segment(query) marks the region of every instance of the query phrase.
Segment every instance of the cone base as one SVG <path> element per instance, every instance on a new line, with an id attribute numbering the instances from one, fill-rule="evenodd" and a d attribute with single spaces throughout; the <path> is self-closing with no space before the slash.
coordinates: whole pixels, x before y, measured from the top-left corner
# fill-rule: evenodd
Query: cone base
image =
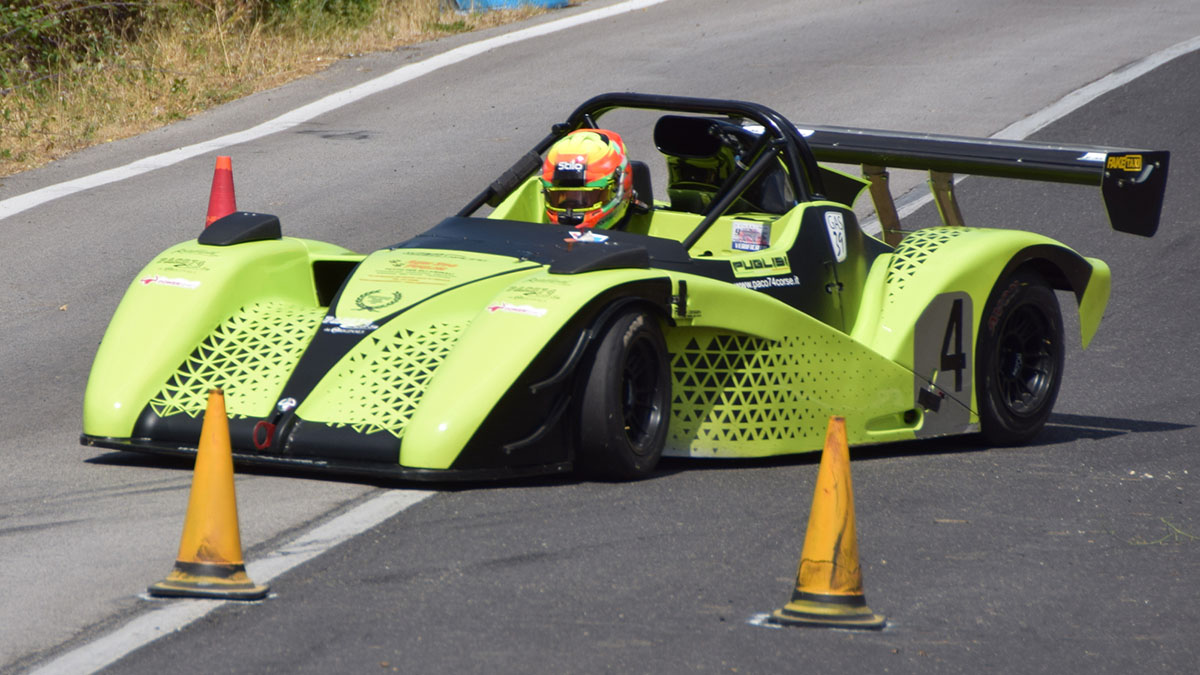
<path id="1" fill-rule="evenodd" d="M 199 565 L 177 561 L 175 569 L 162 581 L 148 587 L 148 592 L 154 597 L 181 597 L 242 600 L 260 600 L 268 595 L 269 585 L 256 585 L 246 574 L 243 565 L 221 564 L 209 564 Z"/>
<path id="2" fill-rule="evenodd" d="M 867 605 L 863 596 L 833 596 L 825 597 L 814 594 L 804 593 L 807 599 L 795 598 L 781 609 L 777 610 L 768 618 L 769 622 L 782 625 L 866 629 L 883 629 L 886 624 L 886 617 L 873 613 Z"/>

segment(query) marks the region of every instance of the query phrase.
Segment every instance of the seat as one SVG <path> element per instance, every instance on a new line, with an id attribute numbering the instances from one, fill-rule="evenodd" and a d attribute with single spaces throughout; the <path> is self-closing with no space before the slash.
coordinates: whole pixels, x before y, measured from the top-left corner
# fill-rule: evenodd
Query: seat
<path id="1" fill-rule="evenodd" d="M 665 155 L 668 169 L 667 190 L 672 210 L 703 214 L 723 190 L 731 186 L 739 167 L 744 169 L 743 156 L 757 145 L 760 139 L 758 134 L 730 121 L 668 115 L 659 119 L 655 126 L 654 137 L 657 149 Z M 784 167 L 781 163 L 760 175 L 725 212 L 730 213 L 759 213 L 782 215 L 796 205 L 796 200 L 790 189 Z"/>

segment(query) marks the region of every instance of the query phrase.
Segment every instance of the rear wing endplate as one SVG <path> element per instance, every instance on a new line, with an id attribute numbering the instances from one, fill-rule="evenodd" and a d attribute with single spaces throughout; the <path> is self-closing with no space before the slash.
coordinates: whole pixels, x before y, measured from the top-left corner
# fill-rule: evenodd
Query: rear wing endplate
<path id="1" fill-rule="evenodd" d="M 1122 148 L 1057 144 L 824 126 L 798 127 L 818 161 L 862 165 L 886 238 L 899 240 L 899 221 L 887 184 L 886 168 L 929 170 L 931 188 L 944 222 L 961 226 L 962 219 L 953 195 L 953 174 L 964 174 L 1099 186 L 1110 222 L 1114 230 L 1145 236 L 1153 236 L 1159 224 L 1169 166 L 1169 152 Z"/>

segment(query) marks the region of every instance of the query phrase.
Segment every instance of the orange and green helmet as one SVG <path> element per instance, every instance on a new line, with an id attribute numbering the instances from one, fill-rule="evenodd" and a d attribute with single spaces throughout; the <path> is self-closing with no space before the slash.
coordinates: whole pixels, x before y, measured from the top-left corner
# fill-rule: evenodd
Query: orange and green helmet
<path id="1" fill-rule="evenodd" d="M 606 229 L 613 226 L 625 215 L 632 198 L 632 176 L 622 139 L 615 132 L 598 129 L 579 129 L 568 134 L 551 146 L 544 161 L 541 179 L 549 221 L 554 224 L 570 225 L 580 228 L 595 228 Z"/>

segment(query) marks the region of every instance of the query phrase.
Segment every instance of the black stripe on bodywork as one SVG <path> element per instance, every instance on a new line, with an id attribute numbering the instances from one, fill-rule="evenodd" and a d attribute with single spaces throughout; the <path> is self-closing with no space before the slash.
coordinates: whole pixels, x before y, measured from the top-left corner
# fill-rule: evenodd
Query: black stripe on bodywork
<path id="1" fill-rule="evenodd" d="M 268 449 L 259 452 L 275 454 L 301 454 L 305 456 L 338 457 L 343 459 L 396 463 L 399 450 L 399 440 L 389 434 L 365 435 L 348 428 L 333 428 L 311 422 L 297 428 L 298 419 L 293 409 L 286 411 L 277 411 L 267 419 L 230 418 L 230 444 L 248 452 L 255 448 L 256 427 L 261 421 L 275 425 Z M 299 406 L 333 367 L 374 330 L 360 333 L 336 332 L 323 323 L 300 358 L 277 399 L 294 398 Z M 148 402 L 135 423 L 132 437 L 159 442 L 198 445 L 203 420 L 202 416 L 193 417 L 182 413 L 165 417 L 159 416 Z M 400 315 L 437 297 L 477 282 L 509 274 L 537 269 L 538 265 L 527 265 L 470 280 L 442 290 L 428 297 L 381 318 L 373 323 L 381 328 Z M 341 291 L 332 301 L 326 317 L 333 316 Z M 297 442 L 299 430 L 312 435 L 310 440 Z M 258 439 L 264 440 L 265 432 L 259 430 Z"/>
<path id="2" fill-rule="evenodd" d="M 374 330 L 361 333 L 337 333 L 323 324 L 300 359 L 280 394 L 281 399 L 290 397 L 301 403 L 337 363 L 366 337 L 372 334 Z M 538 265 L 529 265 L 473 279 L 444 289 L 373 322 L 380 329 L 399 316 L 438 297 L 475 283 L 510 274 L 536 269 Z M 341 291 L 331 303 L 326 317 L 333 317 L 341 295 Z"/>
<path id="3" fill-rule="evenodd" d="M 735 277 L 730 260 L 716 260 L 690 256 L 687 249 L 677 240 L 615 230 L 596 231 L 608 239 L 602 243 L 565 243 L 571 230 L 534 223 L 453 216 L 425 233 L 393 247 L 466 251 L 525 259 L 547 265 L 551 274 L 574 274 L 609 268 L 651 268 L 701 276 L 733 284 L 751 280 L 756 277 Z M 792 271 L 784 277 L 798 276 L 799 285 L 767 285 L 761 292 L 840 328 L 843 322 L 838 305 L 831 297 L 830 283 L 836 285 L 843 273 L 853 280 L 850 284 L 858 293 L 864 271 L 849 275 L 845 267 L 865 256 L 867 264 L 886 247 L 860 251 L 862 237 L 852 211 L 842 209 L 851 246 L 850 257 L 834 271 L 824 216 L 827 209 L 807 209 L 796 242 L 786 254 Z"/>
<path id="4" fill-rule="evenodd" d="M 533 261 L 550 267 L 551 274 L 568 274 L 594 271 L 585 263 L 589 260 L 627 254 L 622 267 L 630 267 L 629 262 L 636 259 L 638 249 L 644 249 L 650 267 L 661 267 L 664 263 L 685 264 L 691 260 L 686 249 L 678 241 L 616 230 L 594 230 L 591 234 L 606 238 L 603 242 L 568 242 L 573 229 L 536 223 L 478 218 L 451 217 L 424 233 L 391 248 L 455 250 L 497 255 Z"/>
<path id="5" fill-rule="evenodd" d="M 304 422 L 296 416 L 295 411 L 336 364 L 375 330 L 360 333 L 338 333 L 323 324 L 300 359 L 280 394 L 279 400 L 293 398 L 298 403 L 292 410 L 276 413 L 271 422 L 276 425 L 270 448 L 275 452 L 305 456 L 340 457 L 395 462 L 398 458 L 400 440 L 389 434 L 374 434 L 379 437 L 367 441 L 368 436 L 347 428 L 335 428 L 316 423 Z M 528 265 L 476 278 L 444 289 L 382 318 L 373 323 L 381 329 L 400 315 L 443 295 L 472 284 L 502 276 L 536 269 L 538 265 Z M 334 299 L 327 317 L 333 317 L 338 299 Z M 311 435 L 311 441 L 301 441 L 301 429 L 307 435 Z"/>

